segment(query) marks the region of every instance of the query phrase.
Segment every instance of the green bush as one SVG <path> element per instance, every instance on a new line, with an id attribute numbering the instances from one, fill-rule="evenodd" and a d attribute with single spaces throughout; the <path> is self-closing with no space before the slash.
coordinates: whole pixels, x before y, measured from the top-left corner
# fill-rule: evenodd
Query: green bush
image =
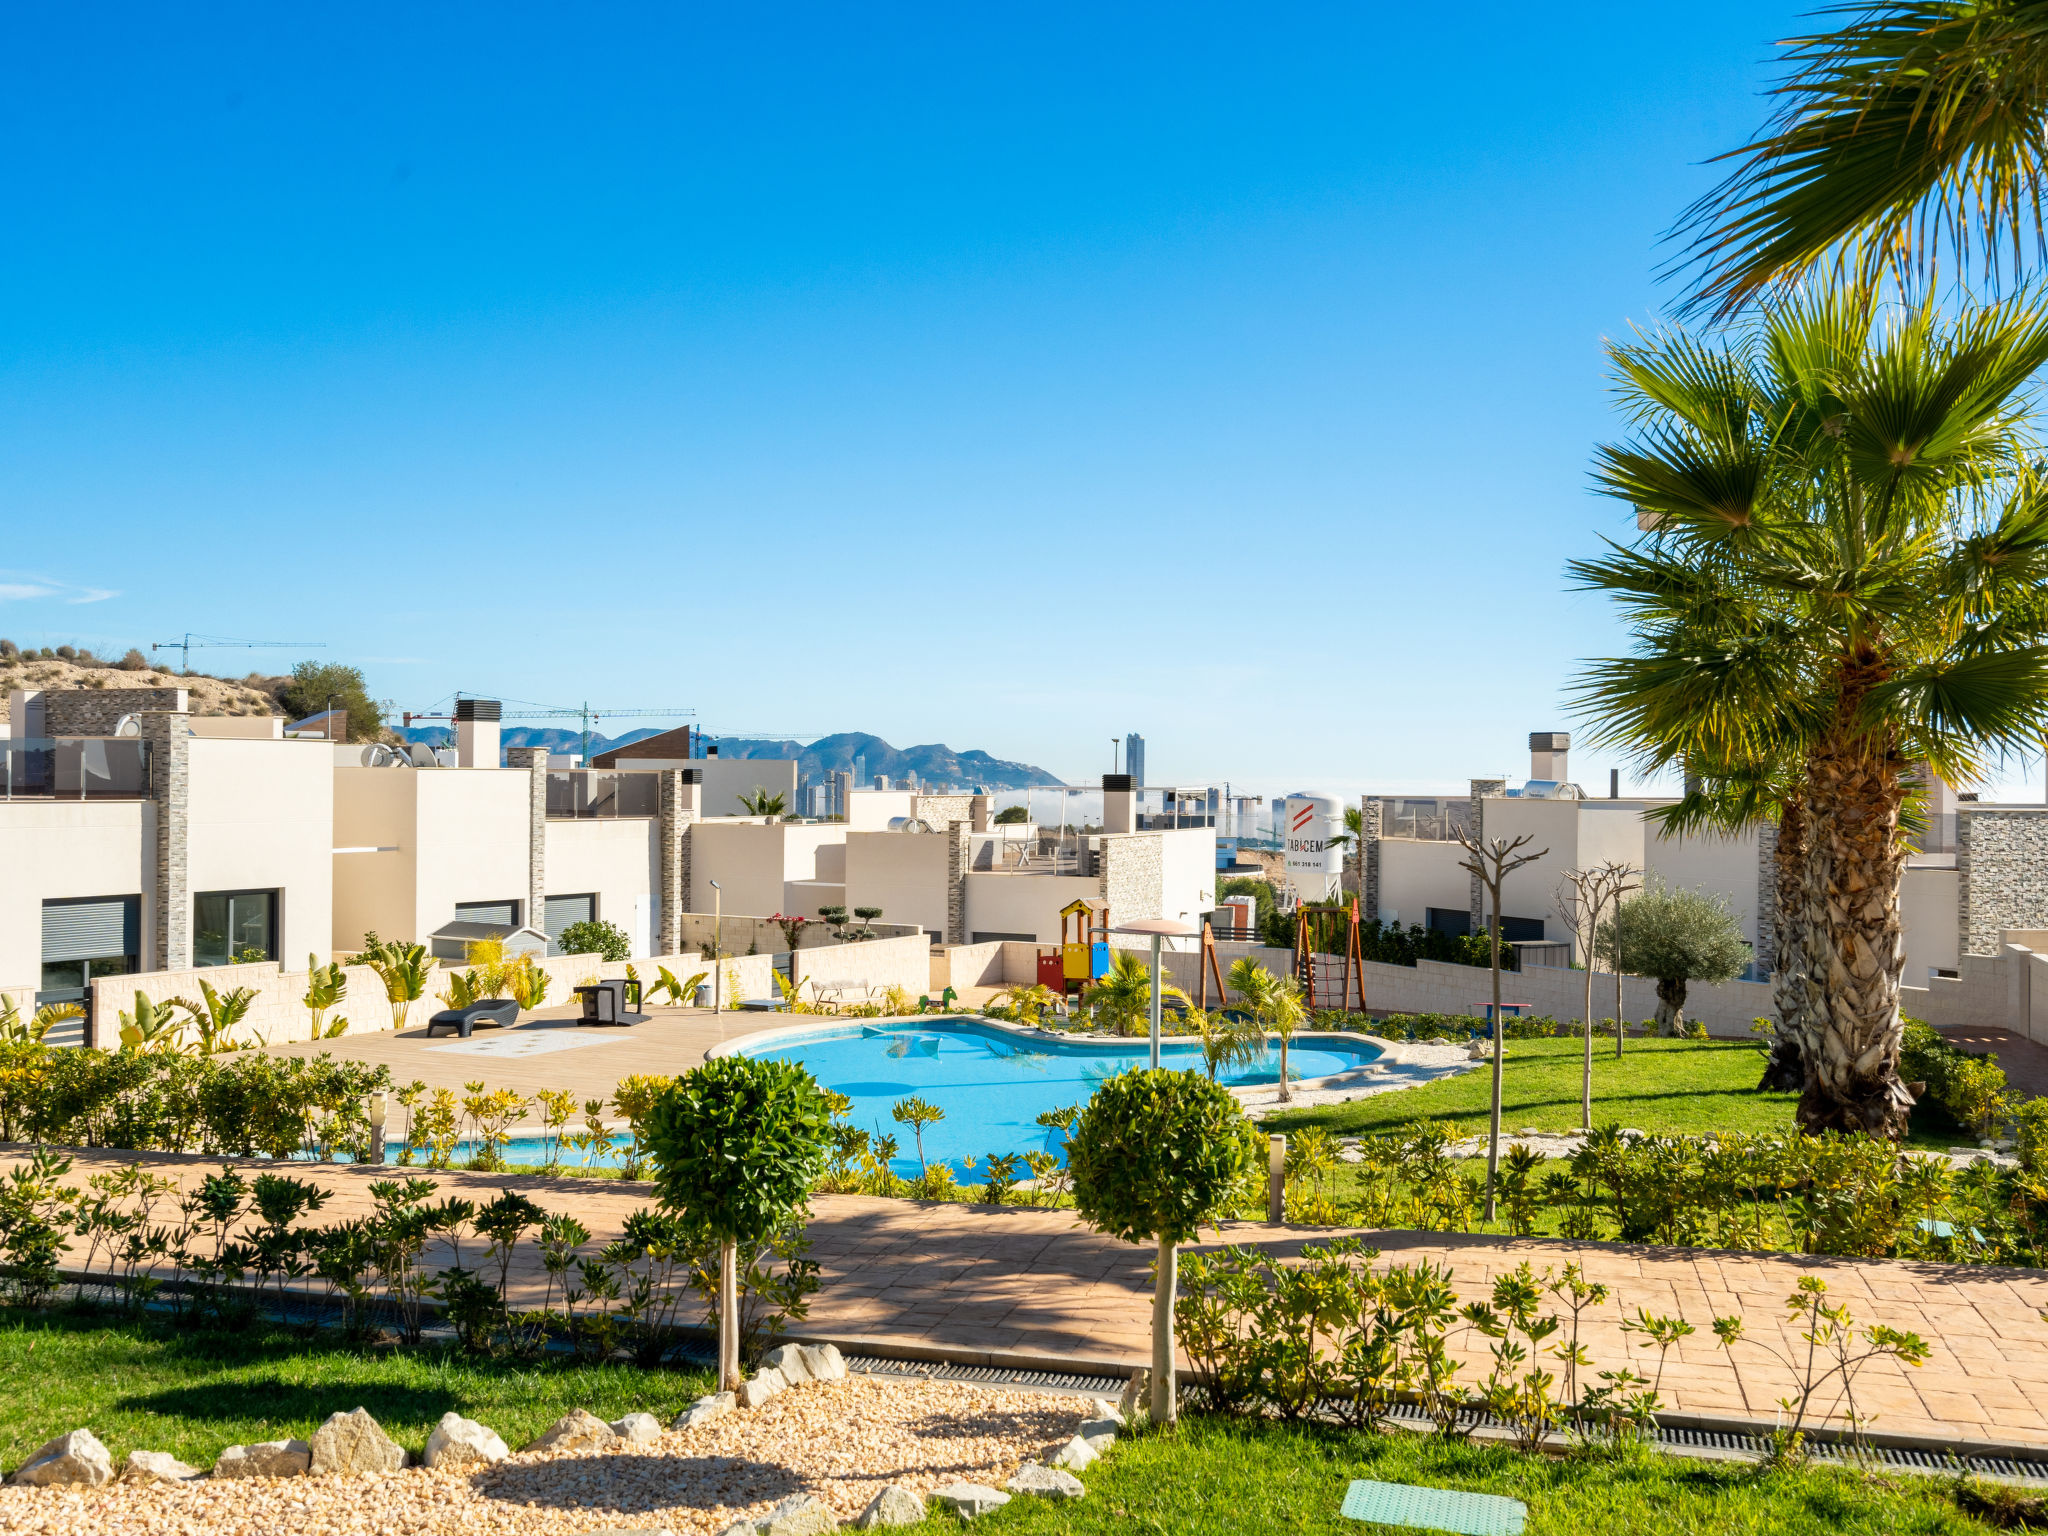
<path id="1" fill-rule="evenodd" d="M 1990 1055 L 1962 1051 L 1924 1021 L 1905 1020 L 1898 1072 L 1902 1081 L 1927 1085 L 1914 1108 L 1924 1119 L 1976 1136 L 1986 1135 L 2010 1106 L 2006 1075 Z"/>
<path id="2" fill-rule="evenodd" d="M 347 739 L 352 742 L 375 742 L 383 737 L 385 724 L 381 707 L 370 696 L 361 670 L 347 665 L 309 661 L 299 662 L 277 695 L 279 706 L 291 717 L 300 720 L 336 707 L 347 712 Z"/>
<path id="3" fill-rule="evenodd" d="M 562 954 L 597 954 L 607 962 L 623 962 L 631 958 L 631 940 L 624 930 L 608 920 L 594 919 L 571 924 L 557 937 L 557 945 Z"/>
<path id="4" fill-rule="evenodd" d="M 656 1170 L 655 1181 L 661 1203 L 680 1215 L 687 1233 L 720 1248 L 721 1283 L 719 1309 L 729 1325 L 720 1332 L 720 1382 L 728 1390 L 738 1379 L 739 1358 L 735 1253 L 762 1245 L 802 1204 L 827 1165 L 832 1119 L 831 1101 L 804 1067 L 794 1063 L 732 1055 L 713 1059 L 685 1074 L 653 1103 L 645 1139 Z"/>

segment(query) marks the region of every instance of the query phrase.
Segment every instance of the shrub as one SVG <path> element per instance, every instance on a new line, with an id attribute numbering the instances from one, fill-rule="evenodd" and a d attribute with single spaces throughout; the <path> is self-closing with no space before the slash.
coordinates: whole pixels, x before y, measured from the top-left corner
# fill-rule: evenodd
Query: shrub
<path id="1" fill-rule="evenodd" d="M 557 943 L 562 954 L 599 954 L 605 961 L 616 963 L 627 961 L 631 956 L 631 940 L 624 930 L 608 920 L 592 919 L 571 924 L 558 936 Z"/>
<path id="2" fill-rule="evenodd" d="M 140 649 L 130 648 L 116 664 L 117 669 L 125 671 L 140 671 L 149 670 L 149 664 Z"/>
<path id="3" fill-rule="evenodd" d="M 1089 1101 L 1067 1146 L 1075 1207 L 1089 1224 L 1126 1242 L 1155 1241 L 1158 1248 L 1153 1326 L 1152 1418 L 1167 1423 L 1176 1415 L 1173 1327 L 1178 1245 L 1242 1201 L 1257 1178 L 1264 1146 L 1234 1094 L 1199 1073 L 1156 1069 L 1119 1074 L 1105 1081 Z"/>
<path id="4" fill-rule="evenodd" d="M 655 1166 L 660 1202 L 681 1215 L 691 1236 L 716 1242 L 720 1251 L 719 1318 L 719 1372 L 721 1390 L 735 1390 L 739 1379 L 736 1253 L 739 1247 L 763 1244 L 804 1200 L 826 1164 L 831 1104 L 812 1076 L 797 1064 L 734 1055 L 716 1058 L 684 1075 L 652 1105 L 646 1138 Z"/>
<path id="5" fill-rule="evenodd" d="M 1961 1051 L 1925 1022 L 1907 1019 L 1904 1026 L 1898 1075 L 1905 1082 L 1926 1084 L 1914 1108 L 1939 1124 L 1946 1123 L 1977 1136 L 1988 1134 L 1996 1120 L 2010 1108 L 2005 1073 L 1989 1055 Z"/>
<path id="6" fill-rule="evenodd" d="M 348 741 L 373 742 L 382 738 L 386 727 L 381 707 L 369 696 L 362 672 L 356 667 L 308 660 L 295 664 L 289 679 L 284 682 L 277 695 L 279 705 L 291 718 L 306 718 L 335 707 L 346 711 Z"/>

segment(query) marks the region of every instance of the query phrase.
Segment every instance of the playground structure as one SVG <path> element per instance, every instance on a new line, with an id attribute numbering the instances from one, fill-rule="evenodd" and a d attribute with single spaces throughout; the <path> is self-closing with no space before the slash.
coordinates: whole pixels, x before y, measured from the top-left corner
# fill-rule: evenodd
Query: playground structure
<path id="1" fill-rule="evenodd" d="M 1362 1013 L 1366 1010 L 1360 913 L 1355 895 L 1344 906 L 1303 903 L 1297 906 L 1294 972 L 1305 1006 L 1312 1010 L 1331 1008 Z"/>
<path id="2" fill-rule="evenodd" d="M 1109 972 L 1109 908 L 1105 900 L 1078 898 L 1060 910 L 1061 940 L 1056 951 L 1039 950 L 1037 956 L 1037 982 L 1061 996 L 1077 996 L 1091 983 L 1100 979 Z"/>

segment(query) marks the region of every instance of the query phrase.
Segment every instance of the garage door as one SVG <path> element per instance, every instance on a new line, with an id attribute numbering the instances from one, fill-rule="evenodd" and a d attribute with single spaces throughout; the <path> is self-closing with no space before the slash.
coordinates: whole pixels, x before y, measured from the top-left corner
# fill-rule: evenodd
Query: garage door
<path id="1" fill-rule="evenodd" d="M 548 896 L 545 900 L 544 930 L 549 940 L 548 952 L 555 955 L 561 952 L 556 941 L 564 930 L 576 923 L 595 920 L 595 894 Z"/>

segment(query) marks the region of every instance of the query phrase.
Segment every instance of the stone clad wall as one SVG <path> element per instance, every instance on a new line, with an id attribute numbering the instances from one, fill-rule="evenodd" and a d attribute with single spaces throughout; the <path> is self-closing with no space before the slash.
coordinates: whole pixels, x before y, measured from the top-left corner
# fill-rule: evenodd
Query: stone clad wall
<path id="1" fill-rule="evenodd" d="M 182 688 L 162 687 L 158 688 L 104 689 L 66 688 L 43 691 L 44 728 L 49 736 L 110 736 L 121 716 L 152 712 L 187 713 L 189 692 Z"/>
<path id="2" fill-rule="evenodd" d="M 1101 863 L 1099 876 L 1101 896 L 1108 904 L 1111 927 L 1136 919 L 1162 917 L 1163 891 L 1162 848 L 1160 836 L 1149 833 L 1103 835 L 1099 841 Z"/>
<path id="3" fill-rule="evenodd" d="M 1958 817 L 1957 850 L 1960 948 L 1965 955 L 1994 955 L 1999 952 L 2003 930 L 2048 928 L 2048 808 L 1976 808 L 1964 804 Z"/>

